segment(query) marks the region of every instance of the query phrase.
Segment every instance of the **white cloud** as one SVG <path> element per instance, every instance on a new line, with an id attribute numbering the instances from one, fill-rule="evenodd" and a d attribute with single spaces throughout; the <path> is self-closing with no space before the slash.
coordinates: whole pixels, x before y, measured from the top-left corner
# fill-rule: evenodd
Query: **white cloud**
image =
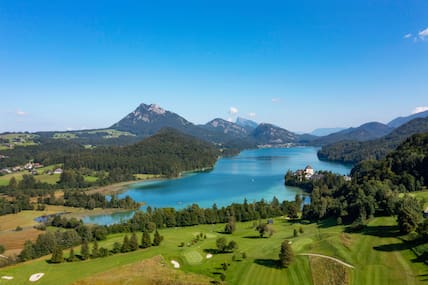
<path id="1" fill-rule="evenodd" d="M 237 108 L 235 107 L 230 107 L 229 112 L 230 115 L 235 115 L 239 112 Z"/>
<path id="2" fill-rule="evenodd" d="M 233 122 L 233 120 L 230 116 L 228 119 L 227 117 L 227 121 L 232 122 Z"/>
<path id="3" fill-rule="evenodd" d="M 425 28 L 425 29 L 421 31 L 418 33 L 419 37 L 423 40 L 426 38 L 424 37 L 428 37 L 428 28 Z"/>
<path id="4" fill-rule="evenodd" d="M 16 112 L 16 115 L 21 116 L 25 116 L 28 114 L 26 112 L 19 110 Z"/>
<path id="5" fill-rule="evenodd" d="M 408 39 L 412 37 L 412 34 L 410 33 L 406 34 L 402 37 L 405 39 Z"/>
<path id="6" fill-rule="evenodd" d="M 251 112 L 247 115 L 251 118 L 252 118 L 256 117 L 256 113 L 255 112 Z"/>
<path id="7" fill-rule="evenodd" d="M 280 102 L 280 98 L 272 98 L 272 103 L 276 103 Z"/>
<path id="8" fill-rule="evenodd" d="M 421 107 L 417 107 L 413 110 L 412 114 L 416 114 L 421 112 L 428 111 L 428 106 L 419 106 Z"/>

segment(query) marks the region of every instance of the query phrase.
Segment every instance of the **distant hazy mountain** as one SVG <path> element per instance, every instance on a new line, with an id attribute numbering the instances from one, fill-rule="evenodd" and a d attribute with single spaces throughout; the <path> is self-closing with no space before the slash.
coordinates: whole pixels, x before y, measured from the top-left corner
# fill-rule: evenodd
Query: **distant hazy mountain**
<path id="1" fill-rule="evenodd" d="M 314 130 L 309 134 L 316 136 L 326 136 L 334 133 L 339 132 L 346 129 L 347 128 L 319 128 Z"/>
<path id="2" fill-rule="evenodd" d="M 188 121 L 175 113 L 165 110 L 154 104 L 149 105 L 141 104 L 132 112 L 110 128 L 128 132 L 142 136 L 150 136 L 156 133 L 161 129 L 167 127 L 175 129 L 187 134 L 197 132 L 197 126 Z"/>
<path id="3" fill-rule="evenodd" d="M 230 122 L 220 118 L 217 118 L 213 120 L 202 126 L 205 129 L 214 132 L 220 133 L 226 135 L 230 135 L 235 137 L 242 138 L 246 137 L 250 134 L 249 133 L 245 127 L 239 125 L 232 122 Z"/>
<path id="4" fill-rule="evenodd" d="M 321 159 L 344 162 L 358 162 L 365 159 L 379 159 L 384 157 L 401 143 L 409 137 L 415 134 L 428 132 L 428 117 L 424 118 L 417 118 L 401 126 L 382 138 L 363 142 L 351 141 L 344 141 L 325 146 L 319 151 L 318 155 Z"/>
<path id="5" fill-rule="evenodd" d="M 328 135 L 315 140 L 313 143 L 319 145 L 323 145 L 330 144 L 342 141 L 366 141 L 382 137 L 390 133 L 394 129 L 386 125 L 378 122 L 371 122 L 362 125 L 356 128 L 350 128 Z"/>
<path id="6" fill-rule="evenodd" d="M 406 117 L 399 117 L 395 119 L 388 123 L 388 126 L 395 128 L 399 127 L 404 124 L 416 118 L 424 118 L 428 117 L 428 111 L 424 111 L 424 112 L 417 113 Z"/>
<path id="7" fill-rule="evenodd" d="M 256 129 L 258 125 L 259 124 L 255 122 L 251 120 L 250 120 L 240 117 L 238 117 L 235 123 L 240 126 L 245 128 L 248 132 L 249 131 Z"/>

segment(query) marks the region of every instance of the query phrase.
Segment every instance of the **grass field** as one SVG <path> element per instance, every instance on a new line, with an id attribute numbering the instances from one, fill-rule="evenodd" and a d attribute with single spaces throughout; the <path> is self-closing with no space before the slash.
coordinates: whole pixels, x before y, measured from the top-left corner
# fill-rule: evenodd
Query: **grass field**
<path id="1" fill-rule="evenodd" d="M 18 133 L 11 133 L 9 134 L 0 134 L 0 138 L 7 140 L 9 140 L 9 142 L 13 147 L 16 146 L 26 146 L 35 145 L 37 144 L 33 141 L 37 136 L 32 134 Z M 0 145 L 0 150 L 10 149 L 9 148 L 9 147 L 2 145 Z"/>
<path id="2" fill-rule="evenodd" d="M 34 175 L 35 180 L 38 181 L 45 183 L 52 184 L 56 184 L 60 179 L 60 174 L 54 174 L 50 175 L 45 173 L 50 170 L 52 171 L 57 168 L 61 166 L 57 165 L 52 165 L 50 166 L 43 167 L 37 169 L 38 175 Z M 30 174 L 29 172 L 25 171 L 20 171 L 22 172 L 18 172 L 0 176 L 0 186 L 4 186 L 8 185 L 11 178 L 14 177 L 18 182 L 23 179 L 22 178 L 24 174 Z M 84 176 L 85 181 L 88 182 L 94 182 L 98 180 L 98 177 L 92 176 Z"/>
<path id="3" fill-rule="evenodd" d="M 82 280 L 79 284 L 127 284 L 124 276 L 116 283 L 97 283 L 99 278 L 104 279 L 108 276 L 116 276 L 110 272 L 125 272 L 130 268 L 138 267 L 142 260 L 160 256 L 166 261 L 162 264 L 150 263 L 155 267 L 165 267 L 172 269 L 171 260 L 179 261 L 181 268 L 177 271 L 191 273 L 195 280 L 219 280 L 219 274 L 224 272 L 228 284 L 326 284 L 318 282 L 319 277 L 330 272 L 331 276 L 341 276 L 350 282 L 344 284 L 366 284 L 370 285 L 381 284 L 423 284 L 427 282 L 428 267 L 422 263 L 414 262 L 415 256 L 410 249 L 404 247 L 400 238 L 399 240 L 394 218 L 374 218 L 365 232 L 349 234 L 343 232 L 344 226 L 332 226 L 327 223 L 321 224 L 295 225 L 283 219 L 274 219 L 275 234 L 271 237 L 260 239 L 252 226 L 252 222 L 237 224 L 237 231 L 232 235 L 224 235 L 220 233 L 225 225 L 202 225 L 193 227 L 164 229 L 159 232 L 166 238 L 160 246 L 125 254 L 120 254 L 101 259 L 55 265 L 49 264 L 43 259 L 21 264 L 11 267 L 0 269 L 0 276 L 7 275 L 16 277 L 14 284 L 24 284 L 30 275 L 37 272 L 47 273 L 37 284 L 58 284 L 58 279 L 63 284 L 70 284 Z M 296 256 L 294 261 L 288 269 L 279 269 L 276 262 L 280 244 L 285 239 L 292 240 L 292 247 L 295 253 L 318 253 L 337 258 L 355 266 L 355 269 L 348 269 L 333 262 L 305 256 Z M 221 236 L 227 237 L 228 241 L 235 240 L 240 248 L 234 253 L 216 254 L 215 249 L 215 240 Z M 123 234 L 110 235 L 107 241 L 100 242 L 99 246 L 111 248 L 114 242 L 123 240 Z M 190 246 L 186 246 L 201 232 L 207 237 Z M 152 268 L 144 274 L 144 280 L 150 277 L 151 272 L 157 276 L 161 268 Z M 304 233 L 294 239 L 293 230 L 302 226 Z M 135 274 L 130 274 L 129 284 L 139 284 L 134 282 Z M 221 266 L 225 262 L 230 265 L 225 273 Z M 211 259 L 206 258 L 206 253 L 214 253 Z M 165 273 L 166 278 L 172 278 L 170 273 Z M 241 256 L 245 251 L 246 259 Z M 9 284 L 1 280 L 0 284 Z M 178 247 L 183 242 L 185 247 Z M 66 257 L 69 251 L 64 251 Z"/>
<path id="4" fill-rule="evenodd" d="M 39 174 L 34 176 L 34 178 L 38 181 L 47 183 L 52 184 L 54 184 L 59 180 L 60 176 L 59 174 L 55 174 L 51 175 L 45 174 L 45 172 L 50 171 L 52 171 L 57 168 L 61 166 L 59 165 L 51 165 L 47 166 L 36 169 Z M 0 186 L 4 186 L 9 184 L 10 179 L 13 177 L 18 181 L 22 180 L 22 176 L 25 174 L 31 174 L 27 171 L 21 171 L 19 172 L 13 173 L 1 176 L 0 177 Z"/>

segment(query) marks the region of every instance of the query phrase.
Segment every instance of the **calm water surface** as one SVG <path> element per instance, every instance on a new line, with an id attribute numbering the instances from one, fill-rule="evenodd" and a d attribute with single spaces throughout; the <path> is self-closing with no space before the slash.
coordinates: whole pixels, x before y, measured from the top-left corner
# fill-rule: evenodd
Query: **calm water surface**
<path id="1" fill-rule="evenodd" d="M 131 185 L 129 189 L 119 195 L 120 199 L 128 195 L 137 201 L 145 203 L 153 208 L 172 207 L 179 209 L 195 203 L 202 207 L 210 207 L 215 203 L 219 206 L 225 206 L 235 202 L 242 203 L 245 197 L 249 201 L 264 199 L 269 201 L 275 196 L 280 200 L 294 200 L 295 195 L 302 193 L 300 189 L 292 187 L 284 186 L 284 175 L 287 170 L 295 170 L 304 168 L 309 164 L 316 170 L 326 170 L 341 174 L 349 174 L 352 166 L 336 163 L 320 161 L 317 157 L 318 148 L 308 147 L 297 147 L 293 148 L 245 150 L 235 157 L 219 159 L 213 170 L 209 172 L 188 174 L 181 178 L 175 179 L 143 182 Z M 119 214 L 87 217 L 83 221 L 87 223 L 110 224 L 132 217 L 132 213 L 118 213 Z"/>

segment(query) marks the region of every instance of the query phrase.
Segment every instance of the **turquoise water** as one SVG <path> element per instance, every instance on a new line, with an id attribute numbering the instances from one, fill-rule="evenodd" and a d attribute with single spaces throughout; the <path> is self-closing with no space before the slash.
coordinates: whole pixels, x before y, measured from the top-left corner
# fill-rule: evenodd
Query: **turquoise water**
<path id="1" fill-rule="evenodd" d="M 177 179 L 151 181 L 134 184 L 127 190 L 119 195 L 119 197 L 131 196 L 134 200 L 145 203 L 153 208 L 172 207 L 179 209 L 195 203 L 202 207 L 210 207 L 215 203 L 219 206 L 225 206 L 235 202 L 242 203 L 245 197 L 249 202 L 263 199 L 269 201 L 275 196 L 280 200 L 294 200 L 295 195 L 302 193 L 300 189 L 292 187 L 284 186 L 284 175 L 288 169 L 295 170 L 304 168 L 309 164 L 316 170 L 326 170 L 341 174 L 349 174 L 352 166 L 336 163 L 320 161 L 317 157 L 318 148 L 308 147 L 296 147 L 292 148 L 245 150 L 237 156 L 229 158 L 223 158 L 218 161 L 212 171 L 200 173 L 193 173 Z M 121 214 L 86 217 L 83 221 L 88 223 L 109 224 L 131 217 L 133 213 L 119 213 Z"/>

